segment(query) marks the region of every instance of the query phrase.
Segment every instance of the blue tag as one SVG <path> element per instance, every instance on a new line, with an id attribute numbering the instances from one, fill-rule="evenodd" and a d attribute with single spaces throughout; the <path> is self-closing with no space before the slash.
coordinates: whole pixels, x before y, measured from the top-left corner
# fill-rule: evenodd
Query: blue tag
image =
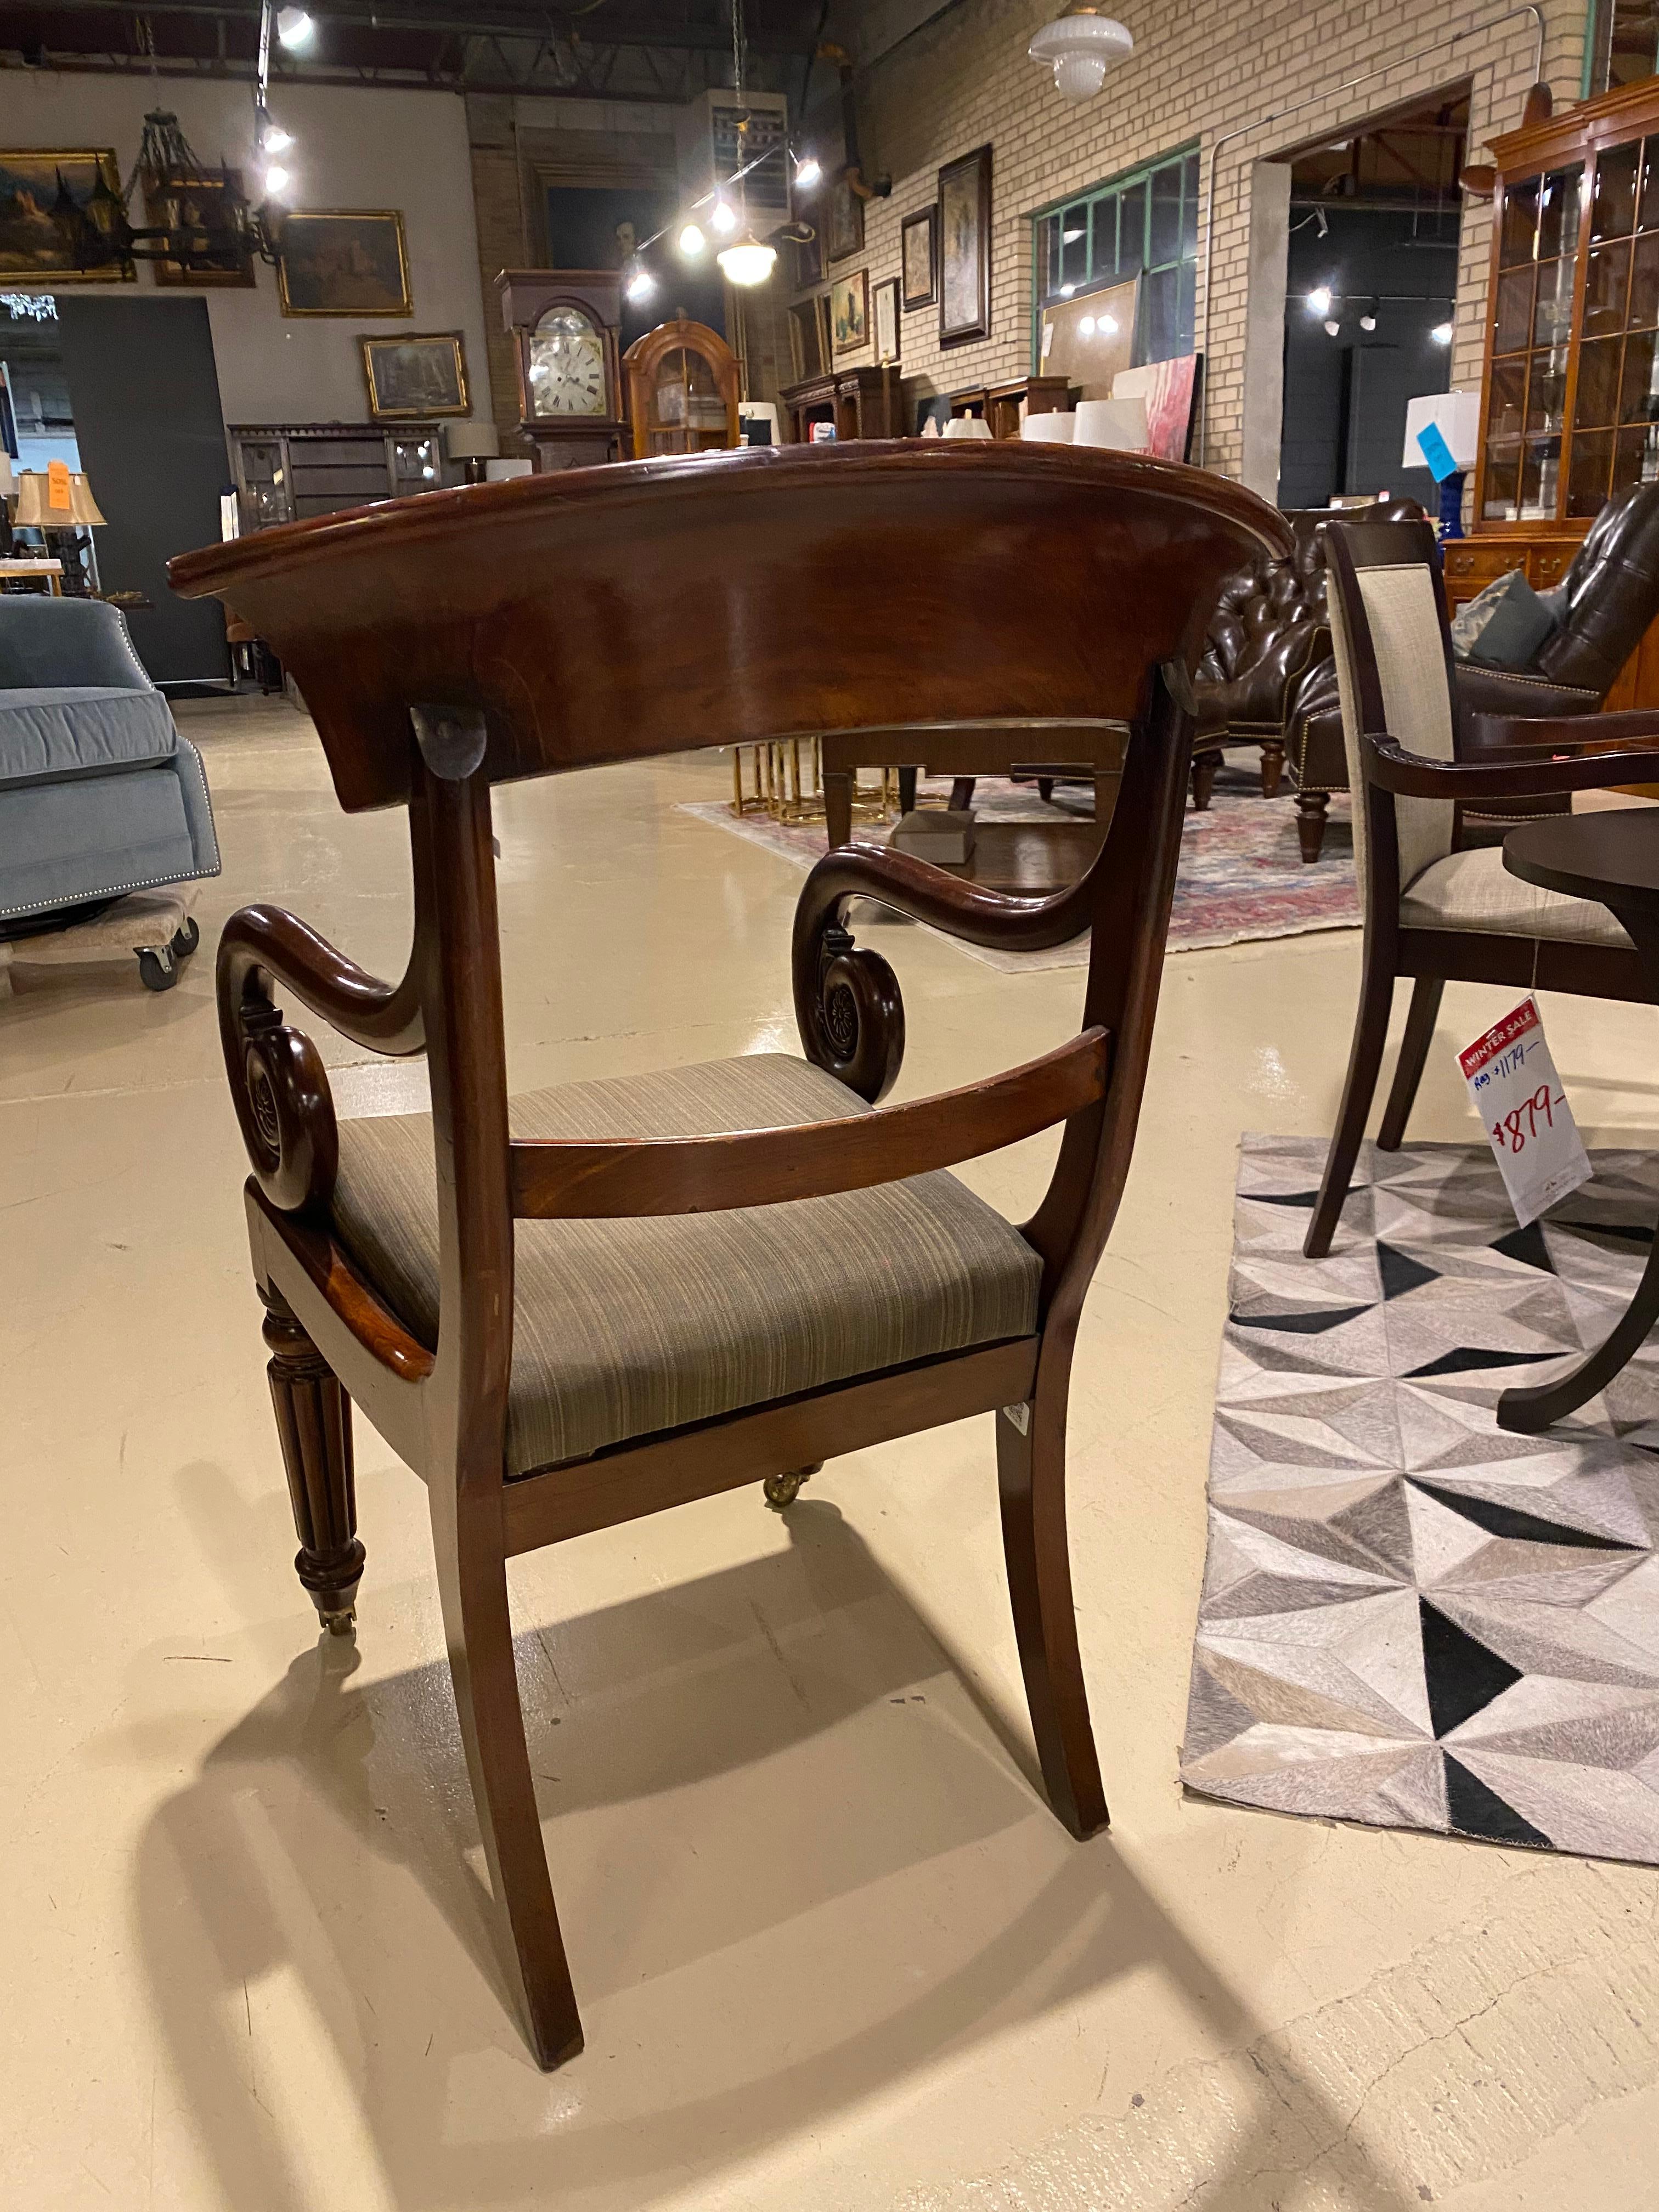
<path id="1" fill-rule="evenodd" d="M 1438 483 L 1457 472 L 1459 466 L 1443 434 L 1437 425 L 1431 423 L 1418 433 L 1418 442 L 1426 464 Z"/>

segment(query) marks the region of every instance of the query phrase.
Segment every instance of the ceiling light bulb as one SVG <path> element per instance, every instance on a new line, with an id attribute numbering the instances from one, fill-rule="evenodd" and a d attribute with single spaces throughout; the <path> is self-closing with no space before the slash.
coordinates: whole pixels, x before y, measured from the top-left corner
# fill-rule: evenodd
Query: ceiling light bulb
<path id="1" fill-rule="evenodd" d="M 688 222 L 679 232 L 678 242 L 680 252 L 689 257 L 696 257 L 703 252 L 706 243 L 705 234 L 696 222 Z"/>
<path id="2" fill-rule="evenodd" d="M 1340 334 L 1340 320 L 1333 319 L 1326 319 L 1322 326 L 1326 334 L 1333 337 Z"/>
<path id="3" fill-rule="evenodd" d="M 822 174 L 821 166 L 816 155 L 809 152 L 797 158 L 794 182 L 798 187 L 805 189 L 811 187 L 820 181 Z"/>
<path id="4" fill-rule="evenodd" d="M 1083 102 L 1100 92 L 1109 67 L 1126 58 L 1133 50 L 1133 37 L 1122 23 L 1101 14 L 1083 0 L 1074 0 L 1074 4 L 1055 21 L 1039 28 L 1028 46 L 1029 58 L 1051 66 L 1056 88 L 1067 101 Z"/>
<path id="5" fill-rule="evenodd" d="M 1323 316 L 1328 313 L 1332 301 L 1332 294 L 1329 287 L 1322 285 L 1310 291 L 1306 298 L 1306 304 L 1310 312 L 1317 315 Z"/>
<path id="6" fill-rule="evenodd" d="M 719 234 L 728 234 L 737 228 L 738 216 L 723 197 L 717 197 L 710 216 L 711 227 Z"/>
<path id="7" fill-rule="evenodd" d="M 1431 341 L 1437 345 L 1450 346 L 1454 335 L 1454 325 L 1449 321 L 1440 324 L 1431 330 L 1430 335 Z"/>
<path id="8" fill-rule="evenodd" d="M 264 182 L 267 195 L 280 195 L 286 191 L 290 182 L 289 172 L 280 164 L 271 164 L 265 170 Z"/>
<path id="9" fill-rule="evenodd" d="M 775 247 L 757 240 L 751 232 L 745 232 L 743 236 L 720 251 L 716 258 L 723 275 L 732 283 L 746 288 L 759 284 L 769 277 L 777 258 Z"/>
<path id="10" fill-rule="evenodd" d="M 292 147 L 295 143 L 292 134 L 273 122 L 266 120 L 260 133 L 259 143 L 262 150 L 268 155 L 280 154 Z"/>
<path id="11" fill-rule="evenodd" d="M 649 299 L 656 289 L 655 281 L 644 268 L 636 268 L 626 284 L 626 295 L 630 302 L 638 303 Z"/>
<path id="12" fill-rule="evenodd" d="M 276 18 L 277 34 L 281 44 L 292 51 L 308 46 L 314 38 L 316 27 L 314 20 L 304 8 L 289 5 L 280 9 Z"/>

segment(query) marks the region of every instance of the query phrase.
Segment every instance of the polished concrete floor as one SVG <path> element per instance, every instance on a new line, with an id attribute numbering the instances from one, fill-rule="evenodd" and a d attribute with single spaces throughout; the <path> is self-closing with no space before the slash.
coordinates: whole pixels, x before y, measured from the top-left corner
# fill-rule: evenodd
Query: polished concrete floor
<path id="1" fill-rule="evenodd" d="M 356 1643 L 320 1643 L 300 1587 L 241 1231 L 240 1144 L 218 1067 L 209 946 L 225 912 L 253 896 L 288 902 L 374 969 L 401 971 L 410 903 L 401 818 L 340 817 L 307 722 L 280 701 L 182 711 L 209 759 L 226 866 L 198 902 L 207 945 L 171 995 L 143 994 L 130 967 L 21 981 L 0 1012 L 0 1483 L 6 1723 L 0 1835 L 0 2202 L 8 2206 L 472 2212 L 532 2205 L 810 2212 L 1142 2212 L 1652 2206 L 1659 2145 L 1659 1874 L 1399 1833 L 1365 1832 L 1183 1801 L 1174 1779 L 1203 1545 L 1205 1474 L 1240 1132 L 1327 1130 L 1346 1050 L 1358 941 L 1347 933 L 1171 959 L 1134 1174 L 1084 1321 L 1073 1408 L 1072 1488 L 1079 1626 L 1115 1826 L 1076 1846 L 1037 1797 L 1002 1577 L 988 1419 L 833 1463 L 783 1519 L 745 1491 L 535 1556 L 513 1570 L 521 1670 L 551 1863 L 589 2035 L 583 2057 L 544 2077 L 504 2010 L 488 1947 L 480 1857 L 447 1686 L 419 1485 L 360 1424 L 358 1494 L 368 1558 Z M 786 951 L 797 874 L 671 806 L 722 788 L 723 764 L 675 761 L 503 792 L 497 805 L 509 1041 L 519 1085 L 793 1044 Z M 888 927 L 913 1040 L 900 1095 L 965 1080 L 1060 1042 L 1076 1025 L 1080 975 L 1001 975 L 921 932 Z M 1591 1142 L 1653 1142 L 1659 1083 L 1655 1016 L 1551 999 L 1545 1012 L 1565 1083 Z M 1413 1133 L 1472 1134 L 1452 1052 L 1502 1009 L 1501 994 L 1451 991 Z M 324 1038 L 343 1111 L 403 1104 L 411 1081 Z M 1037 1191 L 1049 1151 L 1037 1141 L 969 1171 L 976 1188 L 1013 1211 Z"/>

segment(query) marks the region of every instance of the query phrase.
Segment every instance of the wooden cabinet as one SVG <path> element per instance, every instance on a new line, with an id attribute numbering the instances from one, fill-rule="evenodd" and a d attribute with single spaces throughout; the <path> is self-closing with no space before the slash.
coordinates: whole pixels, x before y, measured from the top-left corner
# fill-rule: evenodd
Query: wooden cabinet
<path id="1" fill-rule="evenodd" d="M 903 434 L 901 413 L 899 368 L 895 365 L 856 368 L 787 386 L 780 394 L 789 442 L 809 442 L 813 422 L 833 423 L 838 441 L 863 438 L 891 438 Z"/>
<path id="2" fill-rule="evenodd" d="M 951 417 L 975 415 L 988 422 L 994 439 L 1018 439 L 1021 423 L 1026 415 L 1066 410 L 1070 404 L 1070 382 L 1065 375 L 1030 375 L 998 385 L 972 388 L 950 396 Z"/>
<path id="3" fill-rule="evenodd" d="M 674 319 L 638 338 L 623 358 L 635 458 L 647 458 L 733 447 L 738 445 L 739 374 L 736 359 L 724 340 L 708 326 L 690 320 Z"/>
<path id="4" fill-rule="evenodd" d="M 440 487 L 442 480 L 442 444 L 437 424 L 333 424 L 233 425 L 228 430 L 243 534 L 282 523 Z"/>
<path id="5" fill-rule="evenodd" d="M 1648 79 L 1491 141 L 1498 173 L 1473 538 L 1446 548 L 1448 595 L 1455 607 L 1507 568 L 1521 565 L 1537 590 L 1559 584 L 1590 522 L 1609 498 L 1659 477 L 1659 80 Z M 1659 644 L 1651 631 L 1608 698 L 1608 707 L 1659 705 Z"/>

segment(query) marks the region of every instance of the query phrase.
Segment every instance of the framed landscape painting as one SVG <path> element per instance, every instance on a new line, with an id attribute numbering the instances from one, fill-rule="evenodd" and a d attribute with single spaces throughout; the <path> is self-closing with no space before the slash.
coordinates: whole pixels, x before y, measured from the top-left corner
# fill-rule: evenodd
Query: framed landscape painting
<path id="1" fill-rule="evenodd" d="M 113 149 L 74 151 L 40 150 L 0 152 L 0 279 L 136 282 L 134 264 L 108 257 L 87 210 L 94 199 L 119 201 L 119 179 Z"/>
<path id="2" fill-rule="evenodd" d="M 466 415 L 470 406 L 462 332 L 453 331 L 430 335 L 362 336 L 360 339 L 371 416 L 379 421 Z"/>
<path id="3" fill-rule="evenodd" d="M 830 295 L 833 356 L 837 359 L 863 348 L 869 341 L 868 270 L 861 270 L 849 276 L 835 280 Z"/>
<path id="4" fill-rule="evenodd" d="M 277 275 L 282 311 L 285 315 L 406 316 L 413 313 L 401 214 L 394 210 L 291 212 L 282 222 Z"/>
<path id="5" fill-rule="evenodd" d="M 845 175 L 836 179 L 828 194 L 827 258 L 833 263 L 862 251 L 865 244 L 865 211 L 863 200 L 855 193 Z"/>
<path id="6" fill-rule="evenodd" d="M 988 144 L 941 168 L 939 173 L 939 343 L 942 349 L 967 344 L 988 336 L 991 208 L 991 148 Z"/>
<path id="7" fill-rule="evenodd" d="M 931 206 L 903 220 L 901 234 L 902 305 L 908 312 L 934 304 L 938 289 L 937 209 Z"/>

